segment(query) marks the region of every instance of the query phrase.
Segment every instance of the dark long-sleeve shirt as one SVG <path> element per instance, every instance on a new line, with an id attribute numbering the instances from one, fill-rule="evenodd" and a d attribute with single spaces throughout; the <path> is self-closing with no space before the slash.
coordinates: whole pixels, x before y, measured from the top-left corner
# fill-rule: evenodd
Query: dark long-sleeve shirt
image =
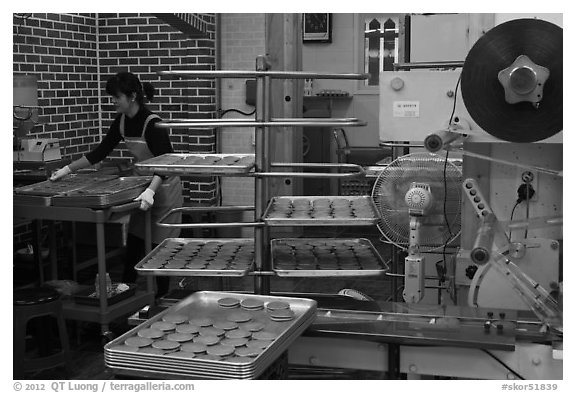
<path id="1" fill-rule="evenodd" d="M 119 114 L 112 123 L 107 133 L 98 146 L 85 156 L 92 165 L 101 161 L 108 156 L 113 149 L 118 145 L 123 138 L 120 133 L 119 125 L 120 125 L 121 114 Z M 148 123 L 144 136 L 148 147 L 154 156 L 158 156 L 164 154 L 173 152 L 167 129 L 156 127 L 156 123 L 161 119 L 155 118 Z M 125 115 L 124 132 L 125 136 L 130 137 L 141 137 L 145 120 L 152 112 L 145 107 L 141 107 L 137 114 L 132 119 Z"/>

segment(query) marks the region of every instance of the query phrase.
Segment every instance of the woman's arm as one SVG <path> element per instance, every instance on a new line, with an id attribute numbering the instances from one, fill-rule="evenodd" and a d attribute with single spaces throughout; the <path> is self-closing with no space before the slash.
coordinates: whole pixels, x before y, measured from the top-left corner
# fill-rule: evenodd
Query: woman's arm
<path id="1" fill-rule="evenodd" d="M 117 118 L 112 124 L 110 128 L 105 136 L 97 147 L 85 156 L 92 166 L 93 165 L 101 161 L 108 156 L 113 149 L 118 145 L 122 138 L 119 131 L 119 122 Z"/>
<path id="2" fill-rule="evenodd" d="M 148 187 L 148 189 L 150 189 L 155 193 L 161 185 L 163 181 L 162 177 L 158 176 L 159 175 L 154 175 L 152 180 Z"/>
<path id="3" fill-rule="evenodd" d="M 119 121 L 115 120 L 112 124 L 108 132 L 98 146 L 92 151 L 62 168 L 59 169 L 51 175 L 50 180 L 55 181 L 69 174 L 90 166 L 102 161 L 117 145 L 120 142 L 121 138 L 118 125 Z"/>

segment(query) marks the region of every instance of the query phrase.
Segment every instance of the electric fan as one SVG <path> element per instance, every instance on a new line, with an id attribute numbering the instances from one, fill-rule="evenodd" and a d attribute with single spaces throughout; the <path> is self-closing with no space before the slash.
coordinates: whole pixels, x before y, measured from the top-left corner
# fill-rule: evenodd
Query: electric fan
<path id="1" fill-rule="evenodd" d="M 377 225 L 384 238 L 396 246 L 408 252 L 405 263 L 404 301 L 414 303 L 420 301 L 424 295 L 424 270 L 425 258 L 421 251 L 430 251 L 441 248 L 453 242 L 460 234 L 461 191 L 462 175 L 460 169 L 449 160 L 445 161 L 444 157 L 427 152 L 404 155 L 396 159 L 383 169 L 375 182 L 372 193 L 372 197 L 380 216 Z"/>

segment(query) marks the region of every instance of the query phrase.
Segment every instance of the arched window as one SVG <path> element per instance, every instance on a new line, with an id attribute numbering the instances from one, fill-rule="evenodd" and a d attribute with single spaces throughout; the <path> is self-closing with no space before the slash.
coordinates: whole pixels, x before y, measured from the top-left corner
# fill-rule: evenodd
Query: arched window
<path id="1" fill-rule="evenodd" d="M 379 73 L 382 71 L 393 71 L 393 65 L 398 59 L 399 16 L 373 15 L 368 15 L 363 17 L 362 24 L 364 28 L 364 72 L 368 73 L 371 77 L 364 82 L 368 86 L 377 86 L 379 83 Z"/>

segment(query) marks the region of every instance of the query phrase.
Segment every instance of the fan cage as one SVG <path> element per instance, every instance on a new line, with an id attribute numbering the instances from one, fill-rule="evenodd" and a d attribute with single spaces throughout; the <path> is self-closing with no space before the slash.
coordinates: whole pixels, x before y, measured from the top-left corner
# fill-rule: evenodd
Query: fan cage
<path id="1" fill-rule="evenodd" d="M 383 169 L 373 185 L 372 197 L 380 216 L 377 224 L 378 228 L 386 240 L 400 248 L 406 249 L 409 242 L 410 218 L 405 199 L 406 192 L 410 189 L 412 182 L 429 184 L 433 200 L 432 205 L 420 220 L 421 224 L 419 237 L 421 251 L 432 251 L 453 243 L 458 239 L 461 229 L 461 190 L 462 174 L 460 168 L 449 160 L 445 163 L 445 158 L 430 152 L 409 154 L 398 158 Z"/>

